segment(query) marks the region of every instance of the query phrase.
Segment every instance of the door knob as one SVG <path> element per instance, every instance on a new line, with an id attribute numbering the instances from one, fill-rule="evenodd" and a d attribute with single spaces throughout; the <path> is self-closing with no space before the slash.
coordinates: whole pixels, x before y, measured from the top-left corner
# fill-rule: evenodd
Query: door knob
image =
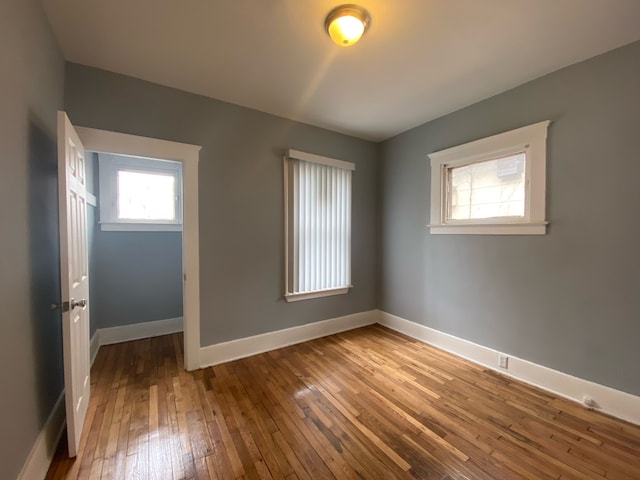
<path id="1" fill-rule="evenodd" d="M 82 308 L 86 307 L 87 301 L 86 299 L 76 300 L 72 299 L 70 303 L 71 309 L 73 309 L 77 307 L 82 307 Z"/>

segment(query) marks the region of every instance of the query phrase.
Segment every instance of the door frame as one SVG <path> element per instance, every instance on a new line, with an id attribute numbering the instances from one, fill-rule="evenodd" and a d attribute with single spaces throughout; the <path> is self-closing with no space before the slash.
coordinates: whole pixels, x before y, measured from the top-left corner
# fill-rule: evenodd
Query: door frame
<path id="1" fill-rule="evenodd" d="M 75 126 L 86 151 L 153 158 L 177 161 L 182 163 L 183 171 L 183 318 L 184 340 L 184 368 L 189 371 L 200 369 L 200 294 L 199 249 L 198 168 L 200 146 L 115 132 L 90 128 Z"/>

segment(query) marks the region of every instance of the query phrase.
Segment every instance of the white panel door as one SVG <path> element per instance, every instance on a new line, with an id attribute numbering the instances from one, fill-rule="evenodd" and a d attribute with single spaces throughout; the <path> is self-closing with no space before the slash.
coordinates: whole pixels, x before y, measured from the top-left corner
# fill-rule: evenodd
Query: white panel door
<path id="1" fill-rule="evenodd" d="M 69 456 L 74 458 L 77 454 L 90 394 L 89 319 L 88 297 L 89 289 L 87 235 L 87 210 L 84 148 L 65 112 L 58 112 L 58 160 L 60 247 L 64 366 L 66 412 Z"/>

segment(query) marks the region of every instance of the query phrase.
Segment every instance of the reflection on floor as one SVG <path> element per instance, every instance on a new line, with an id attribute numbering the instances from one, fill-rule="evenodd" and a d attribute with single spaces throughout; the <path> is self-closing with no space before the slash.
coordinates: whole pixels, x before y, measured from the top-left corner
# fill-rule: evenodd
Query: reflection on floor
<path id="1" fill-rule="evenodd" d="M 78 459 L 67 459 L 63 441 L 48 474 L 49 479 L 73 478 L 134 479 L 225 479 L 255 478 L 318 479 L 468 478 L 472 479 L 555 478 L 640 479 L 640 427 L 615 420 L 488 370 L 376 325 L 342 333 L 194 372 L 183 371 L 182 336 L 178 334 L 102 347 L 92 370 L 92 396 Z"/>

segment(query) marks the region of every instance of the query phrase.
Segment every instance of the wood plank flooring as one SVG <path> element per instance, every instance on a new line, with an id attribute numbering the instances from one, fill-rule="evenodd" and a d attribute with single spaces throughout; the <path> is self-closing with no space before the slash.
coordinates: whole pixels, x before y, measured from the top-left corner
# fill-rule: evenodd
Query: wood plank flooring
<path id="1" fill-rule="evenodd" d="M 591 411 L 376 325 L 339 334 L 194 372 L 184 372 L 181 334 L 102 347 L 92 370 L 92 397 L 78 457 L 74 460 L 66 459 L 65 436 L 49 471 L 47 479 L 320 479 L 598 479 L 621 480 L 640 479 L 640 428 Z"/>

